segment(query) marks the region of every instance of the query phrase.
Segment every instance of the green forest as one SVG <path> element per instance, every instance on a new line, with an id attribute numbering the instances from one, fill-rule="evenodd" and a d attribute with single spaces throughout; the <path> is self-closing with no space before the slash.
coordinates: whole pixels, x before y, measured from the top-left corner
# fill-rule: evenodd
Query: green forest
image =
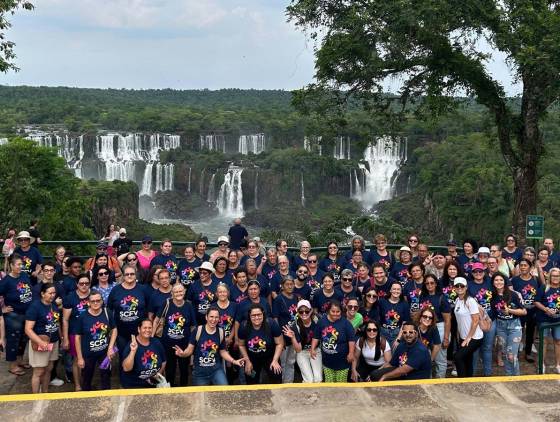
<path id="1" fill-rule="evenodd" d="M 456 111 L 436 119 L 419 119 L 412 114 L 398 126 L 388 125 L 381 116 L 353 107 L 333 125 L 331 121 L 316 115 L 305 116 L 293 106 L 291 92 L 228 89 L 216 91 L 140 90 L 106 90 L 94 89 L 0 86 L 0 137 L 14 137 L 18 126 L 28 124 L 63 124 L 73 133 L 87 133 L 102 129 L 125 131 L 157 131 L 180 134 L 187 139 L 196 140 L 201 133 L 215 132 L 236 134 L 245 131 L 262 131 L 273 138 L 273 149 L 251 159 L 263 169 L 290 171 L 305 168 L 315 184 L 321 184 L 321 175 L 347 171 L 347 166 L 357 164 L 338 162 L 331 158 L 314 156 L 301 150 L 303 135 L 322 135 L 328 141 L 341 134 L 350 136 L 360 149 L 375 136 L 386 134 L 404 136 L 408 139 L 408 159 L 399 176 L 398 197 L 377 205 L 378 218 L 361 218 L 355 222 L 355 231 L 370 237 L 377 232 L 384 232 L 394 241 L 402 241 L 409 231 L 417 231 L 427 242 L 442 242 L 451 235 L 459 239 L 468 236 L 489 241 L 500 240 L 511 228 L 512 180 L 497 145 L 494 125 L 483 109 L 464 99 Z M 51 236 L 87 238 L 93 236 L 93 217 L 83 210 L 92 210 L 92 203 L 84 200 L 84 196 L 93 197 L 80 181 L 63 169 L 63 161 L 49 157 L 57 163 L 55 169 L 35 164 L 46 158 L 27 142 L 20 141 L 0 147 L 3 174 L 0 192 L 8 206 L 2 216 L 2 225 L 13 224 L 19 216 L 25 220 L 38 213 L 51 227 Z M 286 227 L 299 230 L 321 242 L 333 237 L 341 238 L 341 228 L 360 214 L 355 202 L 325 193 L 323 205 L 304 210 L 293 204 L 276 213 L 277 204 L 247 217 L 248 221 L 260 223 L 267 216 L 264 226 L 284 232 Z M 541 125 L 547 150 L 539 169 L 539 214 L 545 215 L 545 235 L 560 238 L 560 174 L 557 169 L 560 162 L 560 114 L 553 109 Z M 205 153 L 204 160 L 209 165 L 219 166 L 230 158 L 218 153 Z M 187 150 L 169 154 L 169 160 L 194 159 L 198 153 Z M 405 194 L 408 179 L 411 191 Z M 295 209 L 300 218 L 293 219 Z"/>

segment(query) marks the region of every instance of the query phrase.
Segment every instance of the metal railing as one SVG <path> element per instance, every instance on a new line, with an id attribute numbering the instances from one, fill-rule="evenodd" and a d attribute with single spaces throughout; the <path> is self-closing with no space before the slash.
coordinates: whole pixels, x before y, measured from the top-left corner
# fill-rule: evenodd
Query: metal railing
<path id="1" fill-rule="evenodd" d="M 547 323 L 543 323 L 539 325 L 539 337 L 538 360 L 538 374 L 544 374 L 544 350 L 545 346 L 544 335 L 544 330 L 560 326 L 560 320 L 559 322 Z"/>

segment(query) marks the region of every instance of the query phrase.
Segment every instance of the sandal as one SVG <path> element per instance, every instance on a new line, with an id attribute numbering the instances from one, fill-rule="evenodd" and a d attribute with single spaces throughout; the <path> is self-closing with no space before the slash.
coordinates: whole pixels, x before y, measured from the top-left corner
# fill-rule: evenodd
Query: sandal
<path id="1" fill-rule="evenodd" d="M 19 367 L 24 369 L 27 370 L 32 368 L 31 365 L 27 364 L 18 364 Z"/>
<path id="2" fill-rule="evenodd" d="M 25 371 L 23 369 L 17 370 L 19 369 L 13 370 L 9 369 L 8 372 L 16 376 L 20 376 L 25 375 Z"/>

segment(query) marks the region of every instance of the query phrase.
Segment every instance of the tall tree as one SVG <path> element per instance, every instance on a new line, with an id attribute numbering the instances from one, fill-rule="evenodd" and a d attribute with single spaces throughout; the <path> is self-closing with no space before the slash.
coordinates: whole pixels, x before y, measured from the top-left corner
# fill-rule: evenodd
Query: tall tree
<path id="1" fill-rule="evenodd" d="M 514 195 L 512 228 L 523 239 L 526 216 L 537 211 L 537 168 L 544 151 L 543 135 L 539 126 L 549 107 L 557 101 L 560 90 L 560 0 L 550 0 L 293 0 L 287 10 L 289 18 L 298 26 L 306 30 L 317 43 L 316 56 L 316 83 L 308 86 L 306 94 L 326 89 L 341 91 L 359 97 L 366 103 L 380 104 L 388 98 L 383 94 L 382 83 L 388 78 L 396 78 L 403 83 L 398 93 L 403 109 L 409 101 L 416 102 L 418 109 L 436 114 L 444 112 L 452 105 L 454 96 L 466 93 L 487 108 L 496 125 L 496 137 L 506 164 L 513 177 Z M 523 86 L 520 101 L 508 101 L 502 83 L 492 76 L 487 67 L 491 51 L 503 54 L 515 81 Z"/>
<path id="2" fill-rule="evenodd" d="M 14 14 L 16 10 L 20 8 L 30 10 L 34 7 L 31 2 L 24 0 L 0 0 L 0 72 L 6 72 L 9 70 L 19 70 L 12 61 L 16 56 L 13 49 L 15 44 L 5 38 L 5 31 L 11 27 L 11 24 L 7 17 Z"/>

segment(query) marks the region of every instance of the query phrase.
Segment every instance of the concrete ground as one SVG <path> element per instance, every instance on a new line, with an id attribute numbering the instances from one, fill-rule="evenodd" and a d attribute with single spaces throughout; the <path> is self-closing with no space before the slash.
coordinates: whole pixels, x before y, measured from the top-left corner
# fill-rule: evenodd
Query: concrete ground
<path id="1" fill-rule="evenodd" d="M 560 375 L 545 375 L 519 378 L 489 378 L 468 380 L 473 382 L 457 382 L 460 380 L 422 381 L 418 383 L 396 382 L 380 384 L 343 384 L 339 386 L 325 385 L 259 386 L 199 387 L 185 387 L 174 389 L 148 390 L 115 390 L 106 392 L 58 393 L 39 396 L 26 395 L 0 396 L 0 413 L 3 421 L 18 422 L 70 420 L 84 422 L 125 421 L 129 422 L 162 421 L 224 421 L 265 421 L 274 420 L 303 421 L 369 421 L 373 420 L 394 421 L 484 421 L 493 418 L 497 420 L 549 421 L 560 420 Z"/>

